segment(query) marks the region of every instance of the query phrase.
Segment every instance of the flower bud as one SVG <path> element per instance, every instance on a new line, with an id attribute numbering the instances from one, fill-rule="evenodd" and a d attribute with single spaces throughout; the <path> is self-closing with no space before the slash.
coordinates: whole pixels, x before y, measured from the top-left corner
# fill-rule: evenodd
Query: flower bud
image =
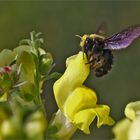
<path id="1" fill-rule="evenodd" d="M 25 125 L 25 132 L 28 138 L 30 139 L 34 139 L 38 140 L 39 139 L 43 139 L 43 135 L 44 135 L 47 123 L 45 117 L 43 113 L 39 111 L 38 111 L 34 113 L 28 118 L 28 119 Z"/>
<path id="2" fill-rule="evenodd" d="M 44 75 L 48 74 L 52 67 L 53 61 L 53 59 L 50 53 L 46 53 L 46 54 L 41 55 L 40 61 L 41 59 L 40 70 L 42 75 Z"/>
<path id="3" fill-rule="evenodd" d="M 13 138 L 16 134 L 16 130 L 13 123 L 11 122 L 13 121 L 7 120 L 3 121 L 3 123 L 1 124 L 0 131 L 3 139 L 9 138 L 7 139 L 9 139 Z"/>

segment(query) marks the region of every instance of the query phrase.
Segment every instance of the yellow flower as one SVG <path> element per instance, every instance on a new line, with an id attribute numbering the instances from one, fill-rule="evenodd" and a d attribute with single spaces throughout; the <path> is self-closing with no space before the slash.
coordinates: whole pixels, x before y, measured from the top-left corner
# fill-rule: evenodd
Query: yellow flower
<path id="1" fill-rule="evenodd" d="M 95 91 L 83 85 L 84 82 L 89 74 L 90 70 L 89 66 L 90 65 L 84 64 L 88 62 L 85 55 L 83 60 L 83 53 L 79 51 L 79 54 L 68 58 L 66 62 L 67 68 L 62 77 L 55 82 L 53 87 L 54 91 L 54 95 L 58 106 L 61 111 L 69 120 L 75 127 L 81 129 L 84 133 L 88 134 L 90 133 L 89 128 L 90 125 L 97 116 L 97 127 L 99 127 L 104 124 L 111 125 L 115 122 L 112 119 L 109 115 L 110 110 L 109 106 L 105 105 L 98 105 L 97 103 L 97 99 Z"/>
<path id="2" fill-rule="evenodd" d="M 134 101 L 136 102 L 132 102 L 128 103 L 126 107 L 125 108 L 125 115 L 127 117 L 117 123 L 113 128 L 113 132 L 115 136 L 115 140 L 140 140 L 140 101 Z"/>
<path id="3" fill-rule="evenodd" d="M 131 102 L 128 104 L 127 105 L 125 109 L 125 116 L 131 120 L 134 120 L 139 114 L 140 116 L 140 101 L 134 101 L 136 102 Z"/>
<path id="4" fill-rule="evenodd" d="M 128 137 L 128 135 L 129 129 L 131 125 L 131 121 L 129 119 L 125 118 L 120 121 L 116 123 L 118 124 L 116 124 L 115 127 L 114 126 L 112 130 L 115 136 L 114 140 L 129 140 Z"/>

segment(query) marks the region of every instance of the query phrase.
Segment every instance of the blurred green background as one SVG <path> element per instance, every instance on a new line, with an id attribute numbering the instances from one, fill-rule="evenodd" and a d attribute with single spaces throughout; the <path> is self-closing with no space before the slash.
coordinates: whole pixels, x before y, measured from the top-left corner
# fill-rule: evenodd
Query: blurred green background
<path id="1" fill-rule="evenodd" d="M 70 56 L 77 53 L 80 49 L 79 44 L 79 39 L 75 37 L 75 33 L 76 34 L 82 35 L 86 33 L 90 34 L 95 32 L 99 24 L 103 21 L 108 22 L 108 30 L 107 35 L 108 37 L 114 33 L 118 32 L 130 25 L 136 24 L 140 24 L 140 2 L 136 1 L 135 2 L 127 1 L 122 2 L 120 1 L 99 1 L 87 1 L 79 0 L 75 1 L 40 1 L 29 1 L 31 2 L 23 1 L 0 2 L 0 50 L 7 48 L 11 49 L 18 46 L 18 42 L 22 39 L 29 37 L 29 33 L 33 30 L 37 31 L 42 32 L 44 37 L 45 41 L 46 50 L 50 51 L 53 54 L 56 64 L 55 70 L 62 73 L 65 69 L 65 59 Z M 114 52 L 114 63 L 113 67 L 111 71 L 108 75 L 101 78 L 96 78 L 92 72 L 86 82 L 86 85 L 96 90 L 97 91 L 98 101 L 101 104 L 108 104 L 111 108 L 111 115 L 116 121 L 122 118 L 124 115 L 123 111 L 126 105 L 130 101 L 140 100 L 140 39 L 137 39 L 128 49 Z M 74 135 L 73 139 L 107 139 L 113 137 L 111 131 L 111 127 L 104 126 L 99 129 L 96 128 L 95 123 L 91 127 L 91 135 L 86 135 L 79 131 Z M 53 80 L 52 83 L 47 83 L 46 87 L 47 89 L 47 99 L 48 105 L 46 106 L 49 119 L 53 112 L 57 110 L 57 107 L 53 95 L 52 87 Z"/>

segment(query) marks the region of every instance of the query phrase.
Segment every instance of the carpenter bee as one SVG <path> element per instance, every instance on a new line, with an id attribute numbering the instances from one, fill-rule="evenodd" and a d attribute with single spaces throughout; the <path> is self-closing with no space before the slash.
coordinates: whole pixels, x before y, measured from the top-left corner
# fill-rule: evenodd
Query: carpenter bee
<path id="1" fill-rule="evenodd" d="M 103 25 L 100 25 L 98 29 L 95 34 L 89 34 L 91 35 L 86 34 L 82 36 L 76 35 L 77 36 L 81 38 L 80 46 L 82 47 L 83 55 L 85 52 L 88 61 L 87 64 L 89 64 L 91 69 L 94 71 L 96 76 L 99 77 L 100 77 L 108 73 L 109 69 L 110 70 L 113 63 L 113 57 L 112 50 L 119 50 L 124 49 L 131 45 L 131 44 L 134 40 L 140 36 L 140 25 L 134 25 L 127 28 L 118 33 L 115 34 L 108 38 L 106 38 L 100 34 L 103 34 Z"/>

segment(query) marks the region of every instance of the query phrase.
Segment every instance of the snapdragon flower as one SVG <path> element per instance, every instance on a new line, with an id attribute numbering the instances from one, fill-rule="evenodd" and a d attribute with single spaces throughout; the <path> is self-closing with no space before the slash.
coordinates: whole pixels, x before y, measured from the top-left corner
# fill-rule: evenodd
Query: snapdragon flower
<path id="1" fill-rule="evenodd" d="M 118 122 L 117 123 L 113 128 L 113 132 L 115 136 L 115 140 L 139 140 L 140 138 L 140 101 L 136 101 L 128 103 L 126 107 L 125 108 L 125 112 L 124 110 L 126 118 L 124 118 Z"/>
<path id="2" fill-rule="evenodd" d="M 114 121 L 109 115 L 110 111 L 110 107 L 106 105 L 101 105 L 97 104 L 97 99 L 96 92 L 93 90 L 87 87 L 83 84 L 90 72 L 90 68 L 88 64 L 87 63 L 86 65 L 87 61 L 85 54 L 83 60 L 83 53 L 79 51 L 78 55 L 75 55 L 67 59 L 66 64 L 67 67 L 63 75 L 55 82 L 53 87 L 55 99 L 60 110 L 63 114 L 75 127 L 76 128 L 78 128 L 84 132 L 84 133 L 89 134 L 90 132 L 89 127 L 96 117 L 97 117 L 97 125 L 98 129 L 101 125 L 105 124 L 109 125 L 113 125 Z"/>

